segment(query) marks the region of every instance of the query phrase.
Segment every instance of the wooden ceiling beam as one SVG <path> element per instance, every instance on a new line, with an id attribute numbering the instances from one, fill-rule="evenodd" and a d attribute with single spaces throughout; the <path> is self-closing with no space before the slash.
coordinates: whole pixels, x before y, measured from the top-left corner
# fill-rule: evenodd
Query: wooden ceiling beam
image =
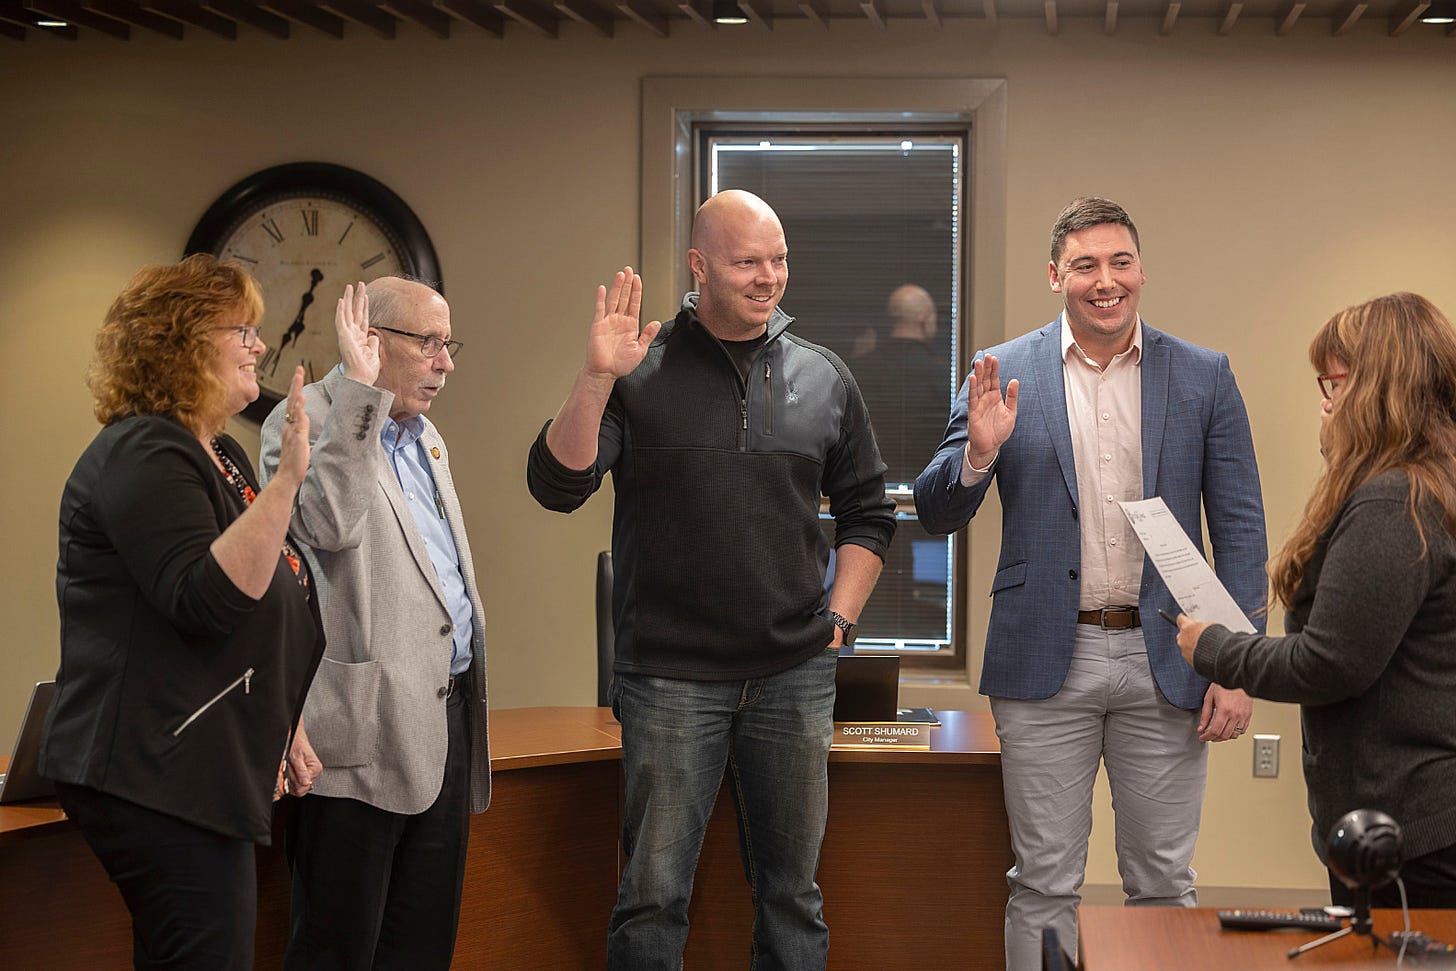
<path id="1" fill-rule="evenodd" d="M 434 0 L 438 6 L 456 19 L 469 23 L 499 38 L 503 37 L 505 18 L 482 0 Z"/>
<path id="2" fill-rule="evenodd" d="M 260 7 L 303 26 L 310 27 L 335 39 L 342 39 L 344 35 L 345 23 L 344 19 L 305 0 L 261 0 Z"/>
<path id="3" fill-rule="evenodd" d="M 222 16 L 245 23 L 278 39 L 285 40 L 289 37 L 291 29 L 289 21 L 263 9 L 246 0 L 198 0 L 202 6 Z"/>
<path id="4" fill-rule="evenodd" d="M 395 39 L 397 30 L 398 18 L 374 4 L 365 0 L 319 0 L 323 5 L 349 21 L 373 31 L 385 39 Z"/>
<path id="5" fill-rule="evenodd" d="M 1046 29 L 1048 34 L 1054 36 L 1059 33 L 1058 14 L 1056 0 L 1044 0 L 1044 16 Z"/>
<path id="6" fill-rule="evenodd" d="M 618 0 L 616 5 L 618 10 L 630 19 L 662 38 L 668 37 L 670 28 L 668 18 L 648 8 L 641 0 Z"/>
<path id="7" fill-rule="evenodd" d="M 182 23 L 200 28 L 225 39 L 237 40 L 237 21 L 219 15 L 189 0 L 143 0 L 141 6 Z"/>
<path id="8" fill-rule="evenodd" d="M 1225 36 L 1231 32 L 1241 13 L 1244 5 L 1242 0 L 1230 0 L 1225 9 L 1218 28 L 1218 34 Z"/>
<path id="9" fill-rule="evenodd" d="M 677 4 L 679 10 L 692 21 L 702 28 L 708 30 L 715 30 L 717 25 L 712 19 L 710 3 L 706 0 L 684 0 Z"/>
<path id="10" fill-rule="evenodd" d="M 1106 36 L 1111 36 L 1115 33 L 1117 25 L 1119 4 L 1119 0 L 1106 0 L 1103 29 Z"/>
<path id="11" fill-rule="evenodd" d="M 798 0 L 798 7 L 805 17 L 827 31 L 829 25 L 830 14 L 825 0 Z"/>
<path id="12" fill-rule="evenodd" d="M 503 15 L 520 24 L 531 28 L 550 39 L 558 38 L 559 21 L 537 8 L 528 6 L 525 0 L 494 0 L 493 7 Z"/>
<path id="13" fill-rule="evenodd" d="M 884 29 L 886 25 L 884 13 L 881 7 L 881 0 L 859 0 L 859 7 L 871 24 L 878 29 Z"/>
<path id="14" fill-rule="evenodd" d="M 24 29 L 35 28 L 35 15 L 29 11 L 17 0 L 0 0 L 0 22 L 6 22 Z"/>
<path id="15" fill-rule="evenodd" d="M 8 21 L 0 20 L 0 37 L 4 37 L 16 41 L 24 41 L 26 38 L 26 28 Z"/>
<path id="16" fill-rule="evenodd" d="M 1169 0 L 1160 25 L 1160 34 L 1164 36 L 1171 35 L 1176 24 L 1181 8 L 1181 0 Z"/>
<path id="17" fill-rule="evenodd" d="M 137 27 L 152 31 L 177 40 L 183 39 L 184 33 L 183 25 L 178 21 L 143 8 L 133 0 L 87 0 L 86 6 L 103 14 Z"/>
<path id="18" fill-rule="evenodd" d="M 610 16 L 587 0 L 555 0 L 553 6 L 562 15 L 576 22 L 593 29 L 596 33 L 605 38 L 611 38 L 614 33 L 614 22 Z"/>
<path id="19" fill-rule="evenodd" d="M 766 0 L 736 0 L 738 7 L 751 23 L 766 31 L 773 31 L 773 13 Z"/>
<path id="20" fill-rule="evenodd" d="M 996 4 L 996 0 L 982 0 L 983 15 L 986 20 L 992 24 L 996 24 L 999 18 Z"/>
<path id="21" fill-rule="evenodd" d="M 451 17 L 427 0 L 385 0 L 384 5 L 402 18 L 410 21 L 442 39 L 448 39 L 450 35 Z"/>
<path id="22" fill-rule="evenodd" d="M 1410 0 L 1410 2 L 1394 7 L 1388 18 L 1388 31 L 1390 37 L 1399 36 L 1409 29 L 1430 6 L 1430 0 Z"/>
<path id="23" fill-rule="evenodd" d="M 922 0 L 922 8 L 926 20 L 936 29 L 941 29 L 943 26 L 941 13 L 938 7 L 937 0 Z"/>
<path id="24" fill-rule="evenodd" d="M 1336 14 L 1332 21 L 1332 32 L 1334 36 L 1344 36 L 1364 14 L 1368 8 L 1368 3 L 1357 0 L 1342 12 Z"/>
<path id="25" fill-rule="evenodd" d="M 1276 15 L 1277 23 L 1275 33 L 1279 36 L 1285 36 L 1292 30 L 1306 7 L 1306 3 L 1301 0 L 1295 0 L 1289 3 Z"/>
<path id="26" fill-rule="evenodd" d="M 26 0 L 24 7 L 48 17 L 99 32 L 123 41 L 130 40 L 130 28 L 127 24 L 91 10 L 85 9 L 78 0 Z"/>

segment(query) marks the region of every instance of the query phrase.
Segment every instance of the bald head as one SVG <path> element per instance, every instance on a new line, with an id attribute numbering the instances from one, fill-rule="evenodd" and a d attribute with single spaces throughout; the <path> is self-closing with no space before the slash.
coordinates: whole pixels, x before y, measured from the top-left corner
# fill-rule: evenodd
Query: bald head
<path id="1" fill-rule="evenodd" d="M 933 338 L 936 332 L 937 322 L 936 306 L 928 291 L 918 285 L 906 284 L 893 290 L 887 301 L 887 310 L 891 323 L 891 336 L 927 342 Z"/>
<path id="2" fill-rule="evenodd" d="M 691 233 L 691 247 L 700 251 L 717 250 L 726 240 L 731 240 L 744 231 L 762 223 L 770 224 L 781 238 L 783 232 L 778 217 L 771 207 L 759 197 L 745 190 L 729 189 L 718 193 L 703 202 L 696 212 Z"/>
<path id="3" fill-rule="evenodd" d="M 366 288 L 369 300 L 369 319 L 371 324 L 399 329 L 414 330 L 408 325 L 410 320 L 426 308 L 436 304 L 447 308 L 444 298 L 428 284 L 396 277 L 382 277 L 367 284 Z"/>
<path id="4" fill-rule="evenodd" d="M 701 323 L 722 340 L 748 340 L 763 334 L 786 287 L 788 275 L 787 250 L 782 225 L 771 207 L 756 195 L 742 190 L 726 190 L 709 198 L 698 209 L 694 220 L 688 261 L 699 291 L 697 314 Z"/>

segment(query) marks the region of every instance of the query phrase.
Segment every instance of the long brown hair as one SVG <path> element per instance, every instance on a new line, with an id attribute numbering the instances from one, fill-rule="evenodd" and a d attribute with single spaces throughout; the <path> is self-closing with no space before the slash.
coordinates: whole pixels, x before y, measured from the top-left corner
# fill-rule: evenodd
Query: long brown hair
<path id="1" fill-rule="evenodd" d="M 197 253 L 176 264 L 145 266 L 132 279 L 110 307 L 96 339 L 96 352 L 87 381 L 95 399 L 95 415 L 103 425 L 134 415 L 172 415 L 196 434 L 216 432 L 228 416 L 223 411 L 224 390 L 209 368 L 217 352 L 210 335 L 217 326 L 256 324 L 264 308 L 259 287 L 240 263 Z"/>
<path id="2" fill-rule="evenodd" d="M 1371 479 L 1392 469 L 1406 472 L 1410 483 L 1409 509 L 1424 551 L 1427 543 L 1420 510 L 1431 501 L 1441 508 L 1446 530 L 1456 536 L 1456 329 L 1432 303 L 1415 293 L 1395 293 L 1336 313 L 1311 340 L 1309 358 L 1318 371 L 1328 371 L 1339 361 L 1348 373 L 1325 429 L 1326 466 L 1296 530 L 1269 567 L 1273 596 L 1288 608 L 1318 542 L 1352 492 Z"/>

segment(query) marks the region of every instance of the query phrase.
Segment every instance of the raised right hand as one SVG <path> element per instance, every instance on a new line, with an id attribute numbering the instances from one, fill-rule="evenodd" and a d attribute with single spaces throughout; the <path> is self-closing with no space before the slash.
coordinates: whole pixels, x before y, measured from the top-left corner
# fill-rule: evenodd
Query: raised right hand
<path id="1" fill-rule="evenodd" d="M 639 329 L 642 280 L 629 266 L 616 274 L 610 293 L 601 285 L 597 290 L 595 311 L 589 336 L 585 370 L 591 376 L 613 380 L 630 374 L 642 360 L 661 326 L 660 322 L 654 321 Z"/>
<path id="2" fill-rule="evenodd" d="M 336 308 L 336 330 L 341 362 L 346 376 L 367 385 L 374 385 L 380 371 L 379 335 L 368 331 L 368 300 L 365 283 L 360 282 L 356 285 L 348 285 Z"/>
<path id="3" fill-rule="evenodd" d="M 1011 436 L 1016 420 L 1019 382 L 1016 378 L 1009 381 L 1003 398 L 999 377 L 999 363 L 996 357 L 988 355 L 974 362 L 972 374 L 969 379 L 966 454 L 974 468 L 985 468 L 1005 441 Z"/>

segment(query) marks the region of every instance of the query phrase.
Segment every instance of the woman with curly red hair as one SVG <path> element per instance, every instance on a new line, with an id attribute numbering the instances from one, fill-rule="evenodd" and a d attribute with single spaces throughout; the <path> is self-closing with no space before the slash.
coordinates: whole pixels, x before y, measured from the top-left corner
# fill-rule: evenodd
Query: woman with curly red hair
<path id="1" fill-rule="evenodd" d="M 262 490 L 245 453 L 223 430 L 224 424 L 260 394 L 254 366 L 266 348 L 257 328 L 263 305 L 257 285 L 240 265 L 196 254 L 174 265 L 144 267 L 111 306 L 99 333 L 90 380 L 102 429 L 79 459 L 62 493 L 56 590 L 60 607 L 61 663 L 41 754 L 41 771 L 56 782 L 59 800 L 108 871 L 132 914 L 136 968 L 252 968 L 256 903 L 254 845 L 270 839 L 272 803 L 291 781 L 306 792 L 318 767 L 300 764 L 281 768 L 324 644 L 307 566 L 286 533 L 291 509 L 309 460 L 308 425 L 301 398 L 302 368 L 294 375 L 279 472 Z"/>

